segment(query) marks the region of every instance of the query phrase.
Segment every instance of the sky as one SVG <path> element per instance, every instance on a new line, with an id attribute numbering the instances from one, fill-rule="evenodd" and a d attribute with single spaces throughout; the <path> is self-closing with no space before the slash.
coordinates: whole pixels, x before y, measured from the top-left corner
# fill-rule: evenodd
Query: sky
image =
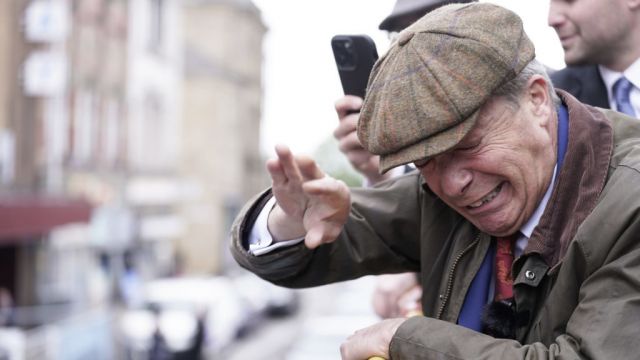
<path id="1" fill-rule="evenodd" d="M 378 30 L 378 25 L 391 11 L 396 0 L 252 0 L 261 11 L 263 20 L 268 29 L 264 41 L 263 83 L 264 90 L 261 141 L 261 151 L 264 156 L 272 157 L 275 144 L 287 144 L 294 152 L 311 155 L 320 144 L 331 136 L 339 121 L 332 104 L 343 94 L 330 45 L 330 38 L 337 34 L 367 34 L 373 38 L 381 55 L 389 45 L 385 32 Z M 547 26 L 548 1 L 489 0 L 510 9 L 522 17 L 526 31 L 536 47 L 537 59 L 554 70 L 564 67 L 562 49 L 553 29 Z"/>

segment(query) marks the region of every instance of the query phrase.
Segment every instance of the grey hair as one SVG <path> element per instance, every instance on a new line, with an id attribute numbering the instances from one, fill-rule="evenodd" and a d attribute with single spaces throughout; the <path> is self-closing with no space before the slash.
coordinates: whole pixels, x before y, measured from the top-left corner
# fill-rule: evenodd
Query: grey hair
<path id="1" fill-rule="evenodd" d="M 537 75 L 543 76 L 547 83 L 547 89 L 551 97 L 552 102 L 556 108 L 560 105 L 561 101 L 556 93 L 548 74 L 545 66 L 535 59 L 530 61 L 516 77 L 498 88 L 493 92 L 493 96 L 503 97 L 517 107 L 519 103 L 519 99 L 526 87 L 528 81 L 532 76 Z"/>

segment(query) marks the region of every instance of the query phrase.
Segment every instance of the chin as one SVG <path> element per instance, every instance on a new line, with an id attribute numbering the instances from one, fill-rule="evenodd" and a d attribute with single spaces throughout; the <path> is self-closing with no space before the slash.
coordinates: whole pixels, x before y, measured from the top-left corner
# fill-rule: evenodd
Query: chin
<path id="1" fill-rule="evenodd" d="M 569 51 L 565 51 L 565 55 L 564 59 L 565 63 L 569 66 L 578 66 L 587 65 L 591 62 L 587 59 L 583 56 L 575 55 L 571 55 Z"/>
<path id="2" fill-rule="evenodd" d="M 514 225 L 514 221 L 512 220 L 503 219 L 502 221 L 494 219 L 484 221 L 473 222 L 481 231 L 493 236 L 506 236 L 512 234 L 520 229 Z"/>

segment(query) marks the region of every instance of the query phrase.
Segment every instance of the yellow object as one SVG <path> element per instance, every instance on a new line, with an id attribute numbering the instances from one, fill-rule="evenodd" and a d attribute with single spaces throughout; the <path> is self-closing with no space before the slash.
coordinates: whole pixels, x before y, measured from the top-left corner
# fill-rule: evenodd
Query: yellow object
<path id="1" fill-rule="evenodd" d="M 406 314 L 407 319 L 408 318 L 416 316 L 422 316 L 424 315 L 422 311 L 419 309 L 415 309 L 410 311 Z"/>
<path id="2" fill-rule="evenodd" d="M 372 356 L 374 357 L 371 357 L 367 360 L 386 360 L 385 358 L 377 356 Z"/>

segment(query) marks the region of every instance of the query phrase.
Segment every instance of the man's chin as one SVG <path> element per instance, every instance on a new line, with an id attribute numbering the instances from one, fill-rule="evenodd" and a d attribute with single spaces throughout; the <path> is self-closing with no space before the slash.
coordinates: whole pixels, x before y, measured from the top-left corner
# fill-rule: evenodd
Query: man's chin
<path id="1" fill-rule="evenodd" d="M 501 218 L 503 219 L 479 219 L 475 221 L 471 221 L 479 230 L 483 232 L 492 236 L 505 236 L 510 235 L 515 232 L 519 230 L 521 224 L 515 219 Z"/>
<path id="2" fill-rule="evenodd" d="M 564 58 L 564 60 L 567 66 L 580 66 L 592 64 L 594 62 L 588 61 L 590 60 L 586 57 L 581 55 L 575 54 L 574 54 L 570 51 L 565 51 Z"/>

